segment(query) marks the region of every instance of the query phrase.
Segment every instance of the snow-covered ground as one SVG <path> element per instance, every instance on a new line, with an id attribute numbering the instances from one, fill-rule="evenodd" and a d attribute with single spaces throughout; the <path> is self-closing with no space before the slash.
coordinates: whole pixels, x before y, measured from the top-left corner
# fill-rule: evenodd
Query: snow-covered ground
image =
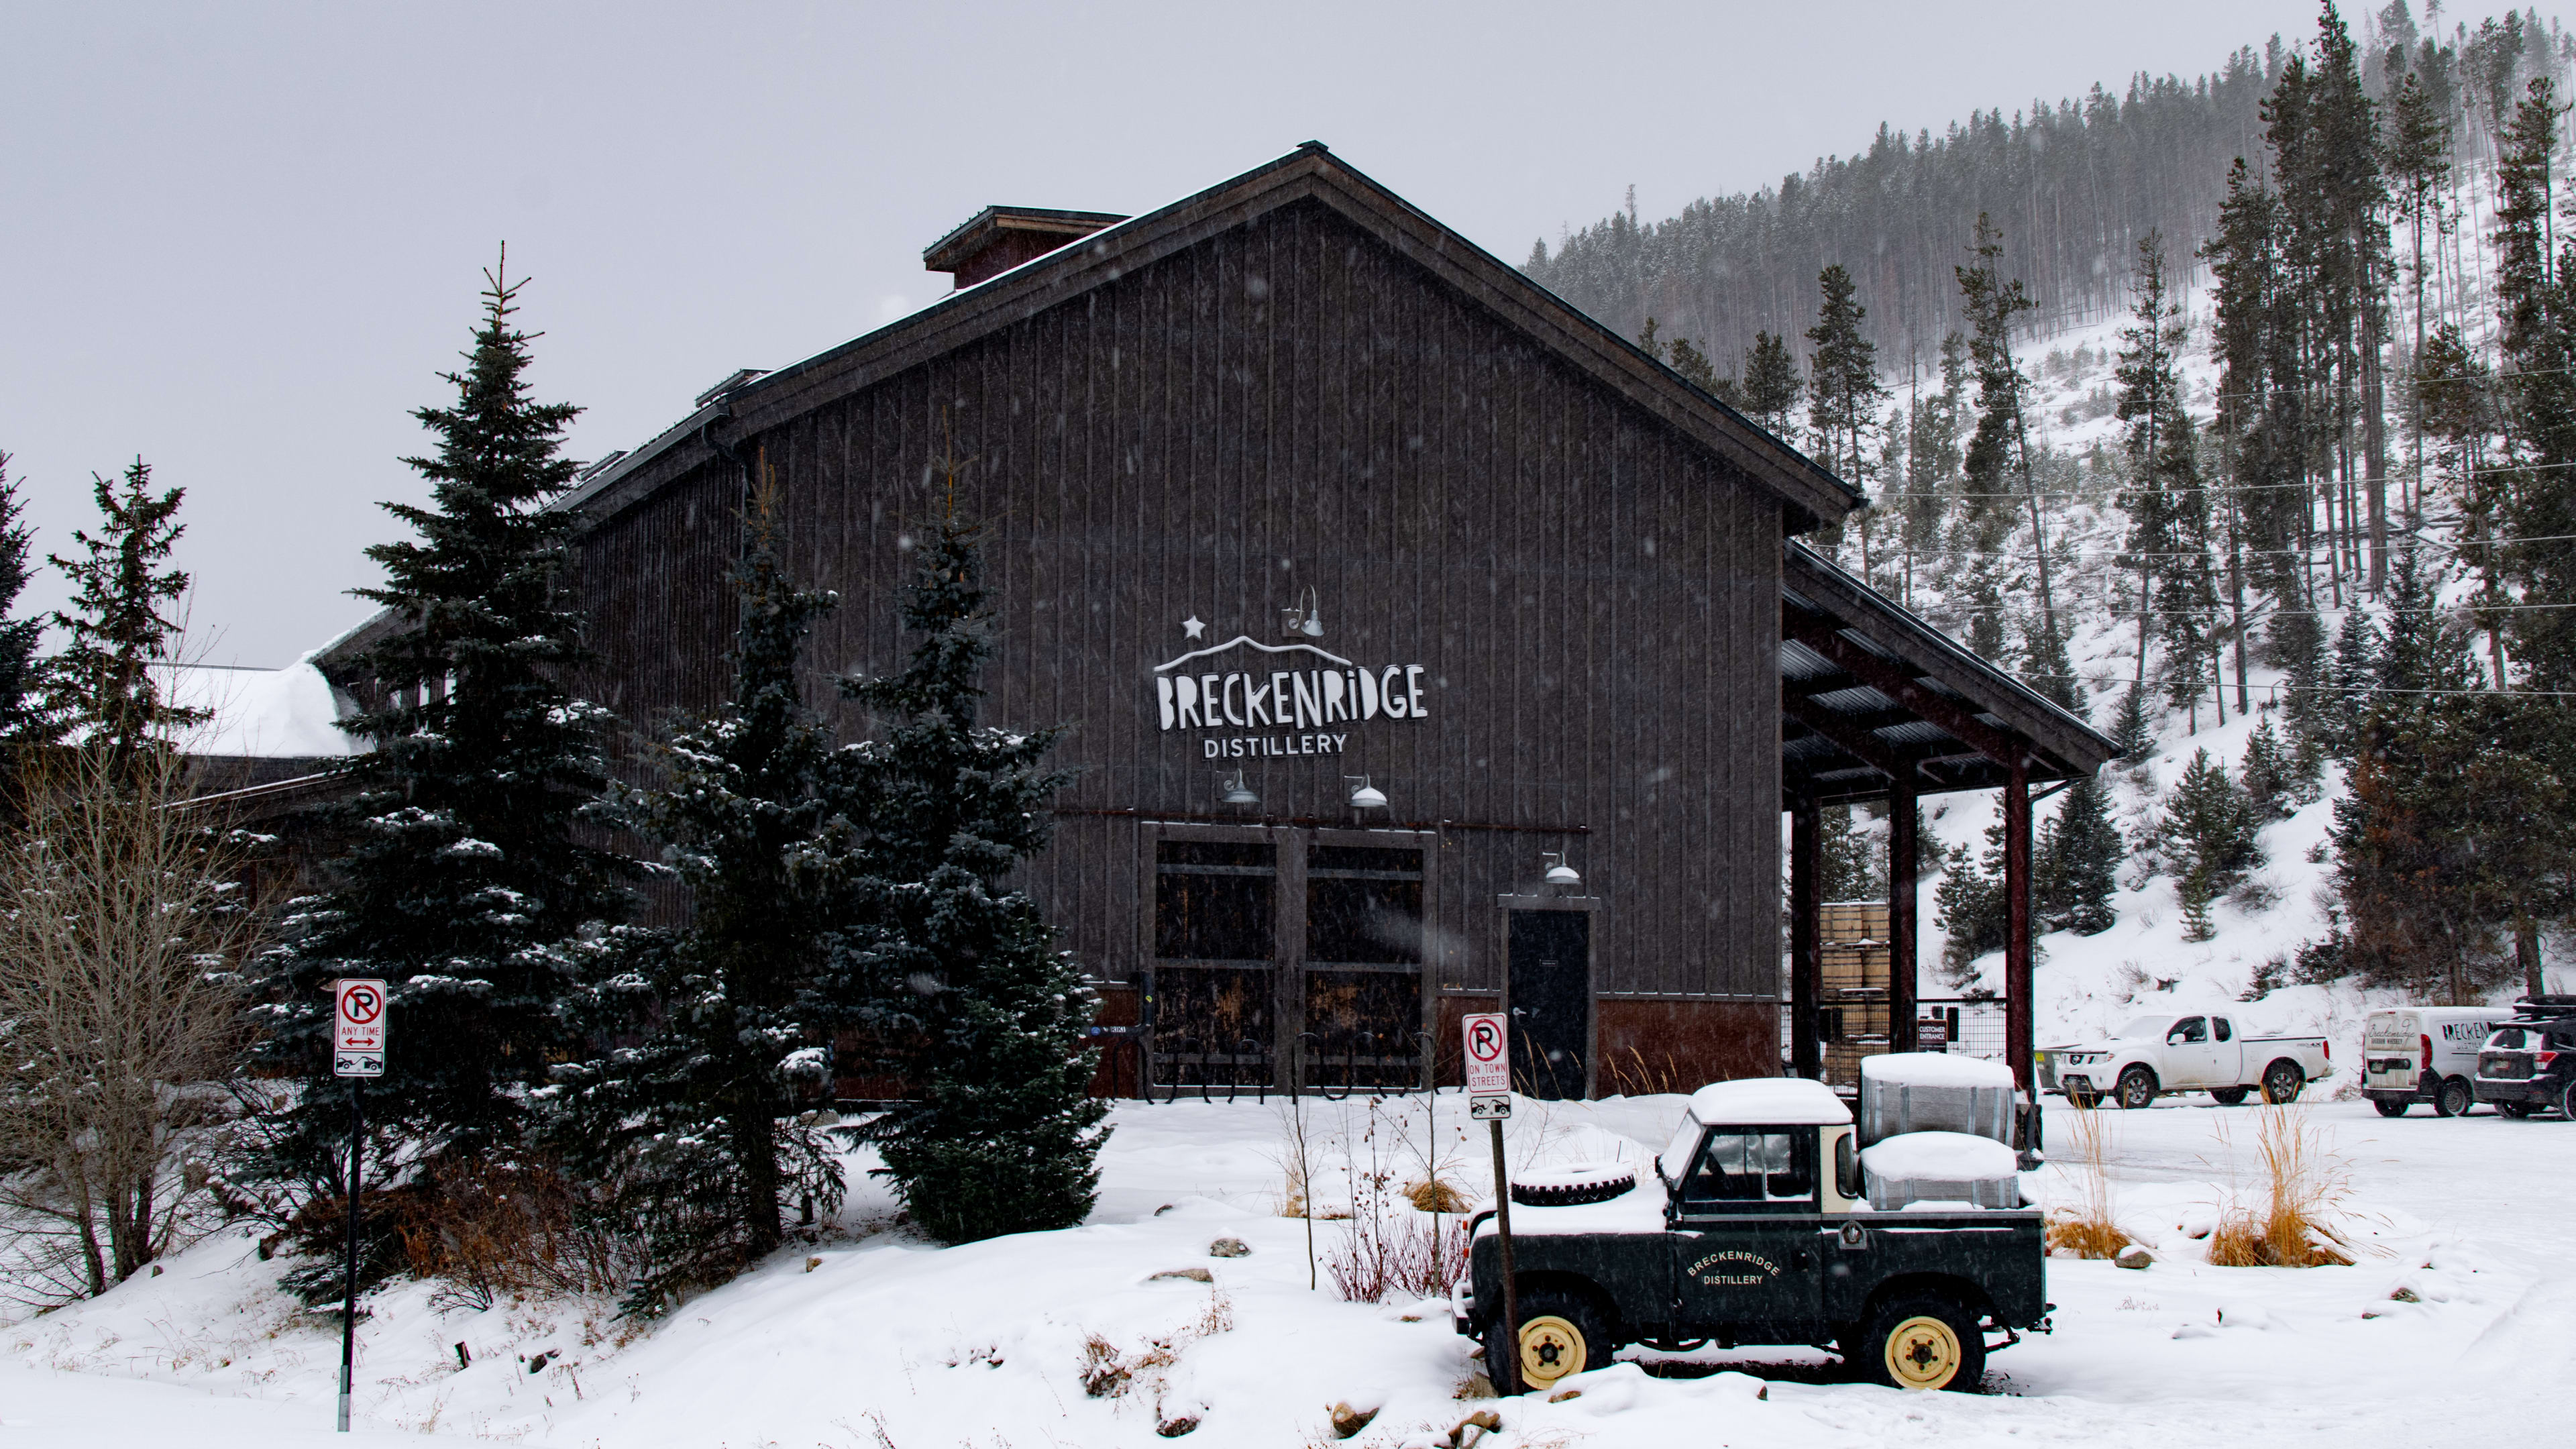
<path id="1" fill-rule="evenodd" d="M 1104 1446 L 1150 1444 L 1188 1418 L 1197 1442 L 1290 1448 L 1330 1441 L 1330 1405 L 1378 1409 L 1360 1445 L 1426 1443 L 1481 1407 L 1502 1417 L 1494 1445 L 1873 1445 L 1941 1441 L 2185 1445 L 2308 1443 L 2321 1430 L 2379 1442 L 2449 1444 L 2553 1422 L 2576 1365 L 2576 1249 L 2562 1229 L 2576 1178 L 2576 1124 L 2491 1118 L 2380 1120 L 2364 1103 L 2322 1102 L 2304 1110 L 2342 1158 L 2352 1186 L 2342 1226 L 2362 1250 L 2355 1266 L 2293 1270 L 2208 1267 L 2197 1239 L 2232 1192 L 2255 1189 L 2254 1112 L 2192 1097 L 2106 1118 L 2119 1220 L 2161 1259 L 2143 1272 L 2061 1258 L 2048 1265 L 2056 1328 L 1993 1357 L 1985 1396 L 1915 1395 L 1841 1381 L 1826 1355 L 1805 1349 L 1751 1349 L 1594 1371 L 1567 1402 L 1469 1403 L 1454 1397 L 1477 1368 L 1438 1303 L 1347 1304 L 1309 1283 L 1305 1220 L 1281 1217 L 1283 1129 L 1276 1103 L 1121 1105 L 1106 1155 L 1100 1208 L 1083 1227 L 940 1250 L 895 1227 L 883 1195 L 863 1188 L 833 1231 L 639 1332 L 581 1303 L 435 1310 L 418 1284 L 379 1293 L 361 1330 L 359 1425 L 372 1434 L 432 1432 L 601 1449 L 655 1446 Z M 98 1300 L 19 1325 L 0 1340 L 0 1445 L 298 1443 L 329 1428 L 338 1345 L 334 1326 L 295 1312 L 245 1234 L 224 1234 Z M 1640 1161 L 1670 1130 L 1682 1098 L 1521 1107 L 1512 1150 L 1524 1166 L 1618 1152 Z M 1419 1164 L 1395 1136 L 1426 1141 L 1419 1098 L 1377 1116 L 1380 1152 L 1399 1180 Z M 1309 1105 L 1328 1166 L 1371 1122 L 1358 1102 Z M 1485 1162 L 1461 1147 L 1454 1096 L 1441 1101 L 1451 1180 L 1472 1188 Z M 2077 1191 L 2067 1168 L 2052 1165 L 2026 1181 L 2047 1202 Z M 1093 1397 L 1084 1376 L 1106 1361 L 1127 1369 L 1124 1392 Z M 1337 1172 L 1318 1171 L 1320 1203 L 1347 1192 Z M 1345 1230 L 1327 1219 L 1312 1224 L 1322 1251 Z M 1226 1236 L 1251 1247 L 1243 1258 L 1209 1256 Z"/>

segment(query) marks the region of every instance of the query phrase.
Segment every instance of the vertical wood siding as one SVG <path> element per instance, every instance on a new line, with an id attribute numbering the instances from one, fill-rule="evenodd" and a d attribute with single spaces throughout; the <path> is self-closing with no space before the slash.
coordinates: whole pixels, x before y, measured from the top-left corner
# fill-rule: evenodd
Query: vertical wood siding
<path id="1" fill-rule="evenodd" d="M 1190 729 L 1158 730 L 1152 666 L 1239 633 L 1275 643 L 1279 610 L 1315 589 L 1329 651 L 1363 662 L 1426 664 L 1428 718 L 1351 726 L 1348 756 L 1240 761 L 1268 816 L 1344 818 L 1342 776 L 1366 774 L 1392 798 L 1391 820 L 1590 828 L 1584 837 L 1450 829 L 1436 853 L 1435 983 L 1444 990 L 1497 990 L 1495 895 L 1537 887 L 1541 850 L 1564 848 L 1604 905 L 1596 954 L 1602 992 L 1771 1000 L 1777 996 L 1779 505 L 1768 495 L 1448 290 L 1320 203 L 1284 207 L 737 445 L 765 461 L 782 493 L 791 558 L 842 604 L 817 627 L 809 692 L 853 738 L 870 722 L 832 694 L 831 674 L 892 668 L 903 656 L 892 596 L 910 569 L 909 544 L 950 506 L 943 458 L 959 459 L 956 512 L 984 524 L 999 646 L 985 720 L 1013 727 L 1071 723 L 1060 759 L 1084 772 L 1059 803 L 1069 810 L 1213 815 L 1219 771 Z M 709 466 L 596 524 L 579 545 L 603 700 L 641 726 L 722 697 L 733 611 L 724 575 L 739 541 L 739 475 Z M 1133 816 L 1073 813 L 1025 878 L 1088 965 L 1119 981 L 1135 973 L 1141 880 Z M 1207 620 L 1206 639 L 1184 640 L 1181 619 Z"/>

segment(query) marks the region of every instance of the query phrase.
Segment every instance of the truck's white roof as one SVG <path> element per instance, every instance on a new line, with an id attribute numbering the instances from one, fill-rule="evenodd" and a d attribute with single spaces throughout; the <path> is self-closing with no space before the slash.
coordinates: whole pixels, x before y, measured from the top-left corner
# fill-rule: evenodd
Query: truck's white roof
<path id="1" fill-rule="evenodd" d="M 1710 1084 L 1697 1090 L 1690 1099 L 1690 1115 L 1704 1125 L 1842 1125 L 1853 1121 L 1849 1107 L 1824 1083 L 1802 1078 L 1771 1077 L 1740 1079 Z"/>

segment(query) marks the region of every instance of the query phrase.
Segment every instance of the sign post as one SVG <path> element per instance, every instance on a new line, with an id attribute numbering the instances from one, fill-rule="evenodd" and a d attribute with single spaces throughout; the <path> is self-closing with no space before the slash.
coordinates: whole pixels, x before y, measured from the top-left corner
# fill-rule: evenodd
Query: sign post
<path id="1" fill-rule="evenodd" d="M 1507 1017 L 1501 1013 L 1470 1014 L 1463 1018 L 1465 1076 L 1471 1117 L 1488 1121 L 1495 1182 L 1496 1213 L 1502 1294 L 1501 1364 L 1489 1361 L 1495 1356 L 1489 1349 L 1488 1373 L 1498 1394 L 1513 1395 L 1519 1390 L 1517 1290 L 1509 1210 L 1511 1202 L 1502 1122 L 1511 1114 Z"/>
<path id="2" fill-rule="evenodd" d="M 362 1081 L 383 1075 L 387 1033 L 387 990 L 382 979 L 341 979 L 334 981 L 334 1075 L 350 1080 L 350 1119 L 351 1141 L 348 1178 L 343 1347 L 337 1410 L 337 1431 L 350 1431 L 354 1354 L 355 1293 L 359 1247 L 359 1199 L 361 1187 L 363 1142 Z"/>

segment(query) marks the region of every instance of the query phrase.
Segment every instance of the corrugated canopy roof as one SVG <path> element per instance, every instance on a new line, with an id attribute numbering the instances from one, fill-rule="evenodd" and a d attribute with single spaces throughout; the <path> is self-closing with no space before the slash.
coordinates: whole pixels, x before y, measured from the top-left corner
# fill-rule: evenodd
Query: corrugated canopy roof
<path id="1" fill-rule="evenodd" d="M 1783 790 L 1833 804 L 1886 797 L 1896 771 L 1911 767 L 1919 794 L 1990 788 L 2007 784 L 2013 758 L 2023 759 L 2032 783 L 2086 777 L 2118 753 L 2113 743 L 2082 720 L 1938 632 L 1930 624 L 1801 543 L 1784 544 L 1780 648 Z"/>

